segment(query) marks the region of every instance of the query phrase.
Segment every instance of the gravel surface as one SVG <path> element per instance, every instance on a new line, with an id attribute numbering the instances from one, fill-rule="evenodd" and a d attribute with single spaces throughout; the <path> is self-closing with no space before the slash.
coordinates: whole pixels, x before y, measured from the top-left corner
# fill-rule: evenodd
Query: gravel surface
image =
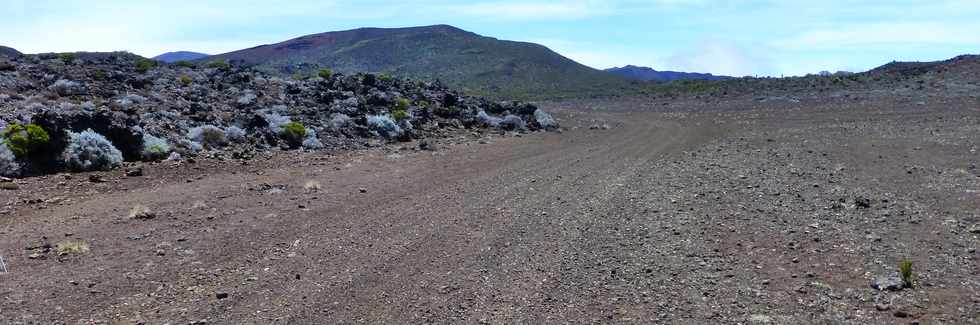
<path id="1" fill-rule="evenodd" d="M 352 152 L 268 153 L 247 162 L 232 160 L 141 164 L 99 174 L 62 174 L 16 180 L 16 190 L 0 190 L 0 252 L 10 271 L 0 276 L 0 324 L 565 324 L 809 324 L 976 324 L 980 318 L 980 198 L 980 104 L 974 96 L 918 101 L 882 98 L 787 101 L 733 100 L 709 105 L 678 102 L 661 111 L 617 107 L 602 111 L 571 103 L 549 105 L 566 128 L 563 132 L 522 135 L 481 132 L 437 140 L 418 150 L 416 142 Z M 912 287 L 905 287 L 896 270 L 904 258 L 913 261 Z M 140 166 L 142 177 L 125 175 Z"/>

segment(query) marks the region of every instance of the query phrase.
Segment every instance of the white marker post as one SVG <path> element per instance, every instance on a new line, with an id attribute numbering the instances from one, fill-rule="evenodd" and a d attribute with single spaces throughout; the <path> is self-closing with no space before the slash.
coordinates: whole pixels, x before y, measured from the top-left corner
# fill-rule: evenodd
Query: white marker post
<path id="1" fill-rule="evenodd" d="M 8 272 L 7 267 L 4 261 L 2 256 L 0 256 L 0 273 L 6 273 Z"/>

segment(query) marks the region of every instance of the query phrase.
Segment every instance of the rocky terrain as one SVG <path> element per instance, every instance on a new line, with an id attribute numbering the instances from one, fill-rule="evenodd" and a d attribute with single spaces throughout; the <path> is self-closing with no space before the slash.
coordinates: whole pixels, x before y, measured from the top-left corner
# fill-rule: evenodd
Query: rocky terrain
<path id="1" fill-rule="evenodd" d="M 140 130 L 165 140 L 182 158 L 148 162 L 130 161 L 111 171 L 57 173 L 0 181 L 0 253 L 7 271 L 0 274 L 0 324 L 974 324 L 980 322 L 980 102 L 977 91 L 976 59 L 965 57 L 933 64 L 897 64 L 847 79 L 734 80 L 721 86 L 639 97 L 574 100 L 529 104 L 497 103 L 464 96 L 436 85 L 361 75 L 286 81 L 235 68 L 160 66 L 140 71 L 139 59 L 115 55 L 119 63 L 89 63 L 126 82 L 100 82 L 81 73 L 81 53 L 67 64 L 58 56 L 17 59 L 2 73 L 4 121 L 53 115 L 52 121 L 109 114 L 106 138 L 122 144 L 110 130 Z M 315 132 L 324 149 L 301 149 L 306 138 L 289 138 L 269 125 L 293 128 L 275 116 L 286 117 Z M 395 122 L 402 134 L 368 122 L 404 108 L 413 127 Z M 553 112 L 562 132 L 522 133 L 504 129 L 549 125 L 543 111 Z M 67 123 L 74 148 L 100 147 L 101 142 Z M 84 84 L 85 93 L 59 94 L 61 79 Z M 352 118 L 347 128 L 334 129 L 330 123 L 340 113 Z M 225 135 L 225 144 L 205 145 L 204 134 Z M 245 141 L 228 141 L 231 126 L 242 128 Z M 132 92 L 145 99 L 138 104 L 115 103 Z M 180 85 L 180 75 L 192 76 L 190 86 Z M 456 116 L 435 110 L 458 107 Z M 347 110 L 350 97 L 363 104 Z M 205 133 L 205 124 L 225 131 Z"/>
<path id="2" fill-rule="evenodd" d="M 445 136 L 471 128 L 492 128 L 516 132 L 558 128 L 556 122 L 533 105 L 516 102 L 495 102 L 463 95 L 438 83 L 406 80 L 368 74 L 342 75 L 327 70 L 296 80 L 271 77 L 246 68 L 233 67 L 219 62 L 198 66 L 185 62 L 165 64 L 124 53 L 68 53 L 20 56 L 0 61 L 0 124 L 8 154 L 0 156 L 4 176 L 36 175 L 66 170 L 104 170 L 117 167 L 124 161 L 148 161 L 199 157 L 248 159 L 260 151 L 274 149 L 336 150 L 367 147 L 388 141 L 405 141 Z M 72 143 L 93 137 L 92 143 L 103 144 L 104 150 L 84 146 L 76 154 L 66 152 Z M 26 133 L 36 131 L 40 134 L 36 139 Z M 81 134 L 90 129 L 98 135 Z M 73 132 L 83 135 L 72 139 Z"/>

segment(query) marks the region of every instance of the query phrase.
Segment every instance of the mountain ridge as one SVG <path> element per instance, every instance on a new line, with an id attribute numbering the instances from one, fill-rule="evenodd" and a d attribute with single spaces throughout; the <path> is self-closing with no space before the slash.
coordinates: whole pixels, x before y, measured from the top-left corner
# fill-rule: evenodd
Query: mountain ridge
<path id="1" fill-rule="evenodd" d="M 604 70 L 604 71 L 621 75 L 631 79 L 645 81 L 660 81 L 662 82 L 680 80 L 721 80 L 734 79 L 729 76 L 715 75 L 708 73 L 683 72 L 673 71 L 660 71 L 647 67 L 631 65 L 627 65 L 622 67 L 615 67 Z"/>
<path id="2" fill-rule="evenodd" d="M 628 79 L 583 65 L 559 54 L 540 44 L 503 40 L 484 36 L 448 25 L 395 28 L 363 28 L 306 35 L 273 44 L 266 44 L 212 56 L 200 61 L 225 60 L 230 63 L 251 66 L 266 72 L 282 75 L 312 75 L 321 67 L 344 73 L 369 72 L 416 79 L 437 80 L 475 95 L 514 98 L 543 97 L 561 97 L 604 94 L 632 87 Z"/>
<path id="3" fill-rule="evenodd" d="M 153 57 L 152 59 L 155 60 L 170 63 L 180 61 L 190 61 L 202 59 L 211 56 L 208 54 L 203 53 L 188 51 L 175 51 L 173 52 L 167 52 Z"/>

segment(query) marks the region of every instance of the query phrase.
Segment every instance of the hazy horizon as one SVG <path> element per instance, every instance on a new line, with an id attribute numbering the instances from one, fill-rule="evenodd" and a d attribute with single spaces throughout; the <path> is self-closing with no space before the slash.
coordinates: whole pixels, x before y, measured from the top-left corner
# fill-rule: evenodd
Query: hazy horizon
<path id="1" fill-rule="evenodd" d="M 317 33 L 366 27 L 402 27 L 447 24 L 489 37 L 542 44 L 567 57 L 597 69 L 633 65 L 665 70 L 713 73 L 717 75 L 756 76 L 801 75 L 826 70 L 864 71 L 891 61 L 934 61 L 977 52 L 980 5 L 969 1 L 870 1 L 854 5 L 839 0 L 816 3 L 794 3 L 771 1 L 658 0 L 654 1 L 553 1 L 543 2 L 493 1 L 464 2 L 450 1 L 425 1 L 409 4 L 386 1 L 341 2 L 294 1 L 287 4 L 267 3 L 239 3 L 230 1 L 192 2 L 188 1 L 152 2 L 101 1 L 97 3 L 77 1 L 12 1 L 7 19 L 0 23 L 0 44 L 28 53 L 80 51 L 127 51 L 148 57 L 174 51 L 190 51 L 217 54 Z"/>

